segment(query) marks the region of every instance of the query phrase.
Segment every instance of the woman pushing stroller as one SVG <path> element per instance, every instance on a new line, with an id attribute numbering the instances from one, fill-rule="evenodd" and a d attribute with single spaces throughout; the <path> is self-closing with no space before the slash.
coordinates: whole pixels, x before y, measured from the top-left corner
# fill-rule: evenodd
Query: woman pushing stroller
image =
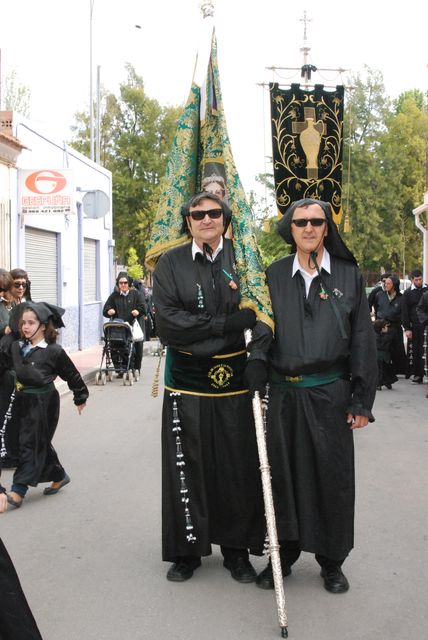
<path id="1" fill-rule="evenodd" d="M 60 400 L 54 381 L 57 375 L 66 381 L 74 397 L 74 402 L 80 414 L 85 406 L 89 393 L 85 384 L 74 364 L 60 345 L 56 344 L 57 329 L 64 326 L 62 319 L 63 309 L 44 302 L 25 302 L 14 308 L 10 321 L 13 333 L 3 338 L 0 344 L 0 374 L 7 369 L 14 369 L 17 380 L 13 408 L 14 415 L 19 424 L 19 457 L 11 489 L 7 494 L 8 503 L 16 508 L 21 506 L 29 486 L 36 486 L 42 482 L 51 482 L 50 487 L 45 488 L 44 495 L 54 495 L 71 480 L 62 466 L 52 445 L 52 441 L 59 418 Z"/>
<path id="2" fill-rule="evenodd" d="M 108 298 L 103 309 L 103 316 L 112 319 L 119 319 L 132 325 L 135 320 L 139 322 L 142 329 L 144 330 L 144 325 L 147 314 L 147 306 L 145 300 L 144 295 L 135 288 L 131 288 L 132 280 L 126 272 L 122 271 L 117 276 L 115 289 Z M 143 353 L 143 342 L 136 342 L 134 346 L 134 360 L 132 368 L 140 372 Z"/>

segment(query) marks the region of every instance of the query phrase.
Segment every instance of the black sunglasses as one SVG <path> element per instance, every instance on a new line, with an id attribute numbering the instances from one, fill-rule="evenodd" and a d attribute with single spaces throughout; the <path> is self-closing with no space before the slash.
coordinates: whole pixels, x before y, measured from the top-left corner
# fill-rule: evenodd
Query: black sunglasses
<path id="1" fill-rule="evenodd" d="M 15 281 L 14 283 L 14 287 L 17 288 L 26 288 L 27 285 L 26 282 Z"/>
<path id="2" fill-rule="evenodd" d="M 118 284 L 128 284 L 130 283 L 126 280 L 122 280 L 118 282 L 120 283 Z"/>
<path id="3" fill-rule="evenodd" d="M 200 221 L 204 219 L 206 215 L 208 215 L 210 219 L 216 219 L 220 218 L 223 213 L 223 209 L 212 209 L 210 210 L 199 210 L 190 212 L 189 214 L 193 220 L 198 221 Z"/>
<path id="4" fill-rule="evenodd" d="M 299 219 L 292 220 L 292 221 L 297 227 L 302 228 L 306 227 L 308 223 L 315 227 L 319 227 L 323 225 L 326 221 L 326 219 L 324 218 L 303 218 Z"/>

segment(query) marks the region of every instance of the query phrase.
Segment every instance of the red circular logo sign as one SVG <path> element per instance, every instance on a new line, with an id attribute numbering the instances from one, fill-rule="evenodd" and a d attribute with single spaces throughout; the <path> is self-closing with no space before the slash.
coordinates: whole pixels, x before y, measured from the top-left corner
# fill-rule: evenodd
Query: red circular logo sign
<path id="1" fill-rule="evenodd" d="M 44 195 L 57 193 L 65 187 L 67 181 L 64 175 L 58 171 L 50 170 L 43 170 L 32 173 L 25 179 L 25 184 L 27 188 L 35 193 Z"/>

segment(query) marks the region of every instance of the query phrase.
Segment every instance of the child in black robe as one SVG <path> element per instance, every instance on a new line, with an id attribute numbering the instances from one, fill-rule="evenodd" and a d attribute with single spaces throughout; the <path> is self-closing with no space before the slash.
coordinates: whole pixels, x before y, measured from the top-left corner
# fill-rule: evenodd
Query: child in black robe
<path id="1" fill-rule="evenodd" d="M 74 364 L 60 345 L 56 344 L 57 328 L 64 326 L 61 317 L 64 310 L 44 302 L 26 302 L 18 305 L 15 320 L 22 339 L 4 339 L 0 351 L 0 374 L 9 367 L 15 371 L 17 380 L 13 409 L 15 417 L 19 424 L 19 460 L 13 479 L 11 490 L 7 495 L 8 503 L 17 508 L 21 506 L 29 486 L 36 486 L 42 482 L 52 482 L 51 486 L 44 489 L 45 496 L 55 494 L 71 480 L 62 466 L 52 445 L 52 441 L 59 418 L 60 400 L 54 381 L 57 375 L 66 381 L 74 396 L 74 401 L 80 414 L 84 407 L 89 394 L 86 386 Z"/>

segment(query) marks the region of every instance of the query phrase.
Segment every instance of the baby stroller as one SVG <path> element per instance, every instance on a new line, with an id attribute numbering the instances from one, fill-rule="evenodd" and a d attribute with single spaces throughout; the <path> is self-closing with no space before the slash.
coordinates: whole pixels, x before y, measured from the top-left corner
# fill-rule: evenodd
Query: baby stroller
<path id="1" fill-rule="evenodd" d="M 123 380 L 123 385 L 133 385 L 134 381 L 138 381 L 139 377 L 139 371 L 134 368 L 134 355 L 135 347 L 130 324 L 119 319 L 115 319 L 104 323 L 103 328 L 104 335 L 103 338 L 104 344 L 100 367 L 95 376 L 95 384 L 105 385 L 107 380 L 112 381 L 115 374 Z"/>

